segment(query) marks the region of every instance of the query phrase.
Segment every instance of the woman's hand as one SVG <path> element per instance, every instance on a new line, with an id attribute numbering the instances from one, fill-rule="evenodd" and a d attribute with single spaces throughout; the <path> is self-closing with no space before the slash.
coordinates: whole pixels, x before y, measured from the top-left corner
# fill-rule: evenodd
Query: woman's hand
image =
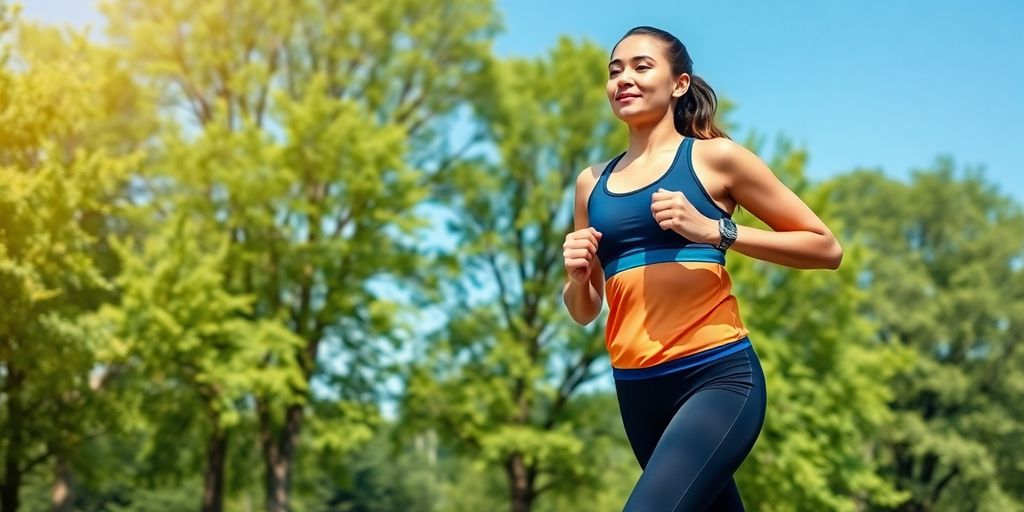
<path id="1" fill-rule="evenodd" d="M 718 222 L 703 215 L 690 203 L 681 191 L 669 191 L 661 187 L 652 196 L 651 210 L 655 220 L 663 230 L 671 229 L 692 242 L 718 244 L 720 240 Z"/>
<path id="2" fill-rule="evenodd" d="M 563 254 L 566 270 L 571 281 L 580 284 L 587 283 L 590 276 L 590 263 L 596 252 L 602 234 L 592 227 L 588 227 L 569 233 L 566 237 L 563 246 Z"/>

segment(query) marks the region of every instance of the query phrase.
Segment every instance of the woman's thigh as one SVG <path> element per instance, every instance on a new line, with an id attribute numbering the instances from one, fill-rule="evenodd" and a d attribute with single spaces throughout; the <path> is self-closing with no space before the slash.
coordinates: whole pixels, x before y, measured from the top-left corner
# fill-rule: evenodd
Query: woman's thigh
<path id="1" fill-rule="evenodd" d="M 763 424 L 766 402 L 763 374 L 755 354 L 751 348 L 673 378 L 650 383 L 663 387 L 643 393 L 636 383 L 632 388 L 620 388 L 620 405 L 630 443 L 644 471 L 626 505 L 626 510 L 675 511 L 703 510 L 713 502 L 730 502 L 739 505 L 738 492 L 731 492 L 728 501 L 718 494 L 724 490 L 736 490 L 732 475 L 752 448 Z"/>

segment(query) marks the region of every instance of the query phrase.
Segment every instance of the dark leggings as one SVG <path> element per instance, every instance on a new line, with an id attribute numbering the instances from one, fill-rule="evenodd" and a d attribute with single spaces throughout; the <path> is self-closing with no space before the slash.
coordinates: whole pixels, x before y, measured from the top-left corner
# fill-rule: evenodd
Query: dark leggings
<path id="1" fill-rule="evenodd" d="M 664 375 L 635 380 L 616 380 L 615 384 L 625 431 L 643 472 L 623 509 L 630 512 L 652 512 L 743 511 L 744 507 L 732 475 L 750 451 L 763 425 L 766 406 L 766 388 L 760 362 L 751 346 L 740 351 L 710 362 Z"/>

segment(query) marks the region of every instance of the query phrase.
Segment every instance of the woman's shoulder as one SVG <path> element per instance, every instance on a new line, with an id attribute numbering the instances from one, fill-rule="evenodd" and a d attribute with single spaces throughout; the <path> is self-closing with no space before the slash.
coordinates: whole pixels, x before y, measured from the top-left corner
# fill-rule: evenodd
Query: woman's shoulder
<path id="1" fill-rule="evenodd" d="M 751 153 L 746 147 L 727 137 L 716 137 L 708 139 L 695 139 L 693 143 L 693 150 L 696 158 L 705 163 L 712 168 L 720 170 L 726 170 L 733 167 L 733 163 Z"/>
<path id="2" fill-rule="evenodd" d="M 604 161 L 592 163 L 579 171 L 576 181 L 576 199 L 578 205 L 587 205 L 594 190 L 604 169 L 613 159 L 609 159 Z"/>
<path id="3" fill-rule="evenodd" d="M 715 137 L 708 139 L 704 139 L 694 138 L 693 147 L 696 152 L 698 150 L 707 157 L 717 159 L 727 158 L 732 154 L 744 147 L 728 137 Z"/>
<path id="4" fill-rule="evenodd" d="M 593 163 L 581 169 L 578 174 L 576 182 L 578 187 L 586 188 L 592 186 L 597 182 L 606 166 L 610 163 L 612 159 L 608 159 L 603 161 Z"/>

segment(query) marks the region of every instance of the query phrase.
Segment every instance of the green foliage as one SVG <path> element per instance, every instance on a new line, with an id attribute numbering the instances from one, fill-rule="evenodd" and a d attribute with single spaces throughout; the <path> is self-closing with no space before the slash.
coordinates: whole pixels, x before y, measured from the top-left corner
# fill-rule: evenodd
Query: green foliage
<path id="1" fill-rule="evenodd" d="M 395 436 L 393 423 L 381 421 L 369 439 L 350 450 L 313 452 L 307 453 L 302 462 L 308 467 L 297 487 L 303 490 L 301 498 L 297 499 L 295 505 L 297 510 L 321 510 L 333 512 L 357 510 L 369 512 L 382 512 L 394 510 L 422 511 L 447 510 L 439 507 L 442 492 L 438 482 L 436 446 L 429 435 L 403 442 Z"/>
<path id="2" fill-rule="evenodd" d="M 184 250 L 211 251 L 215 260 L 191 262 L 197 284 L 187 292 L 206 296 L 188 306 L 222 302 L 222 307 L 200 312 L 178 309 L 187 321 L 179 326 L 158 313 L 153 315 L 173 339 L 214 347 L 201 355 L 187 344 L 188 356 L 217 362 L 214 368 L 190 364 L 187 377 L 207 403 L 220 403 L 210 418 L 217 424 L 250 414 L 256 417 L 267 477 L 268 511 L 287 509 L 293 466 L 304 449 L 320 453 L 351 449 L 368 439 L 381 389 L 376 382 L 389 374 L 392 353 L 401 347 L 410 327 L 400 322 L 405 307 L 369 286 L 375 282 L 418 278 L 418 256 L 410 236 L 426 224 L 412 209 L 424 201 L 432 172 L 447 155 L 431 148 L 453 109 L 477 91 L 471 76 L 485 64 L 494 23 L 491 3 L 478 0 L 371 2 L 268 1 L 164 2 L 117 0 L 104 3 L 112 40 L 141 74 L 161 87 L 163 102 L 180 110 L 167 112 L 159 145 L 144 172 L 153 226 L 185 218 L 207 242 Z M 185 337 L 192 322 L 210 322 L 209 328 Z M 303 428 L 318 435 L 304 442 Z M 178 348 L 157 356 L 164 360 Z"/>
<path id="3" fill-rule="evenodd" d="M 5 64 L 0 71 L 0 391 L 0 455 L 4 460 L 1 508 L 17 508 L 20 485 L 51 463 L 76 465 L 82 461 L 78 455 L 90 438 L 116 431 L 116 420 L 124 406 L 107 396 L 103 357 L 109 343 L 85 318 L 111 291 L 112 262 L 103 236 L 111 227 L 106 221 L 124 211 L 121 199 L 128 177 L 141 158 L 136 148 L 150 127 L 140 87 L 129 79 L 113 85 L 107 79 L 126 78 L 124 67 L 109 50 L 96 47 L 76 32 L 63 33 L 18 22 L 5 4 L 0 6 L 0 58 Z"/>
<path id="4" fill-rule="evenodd" d="M 0 1 L 0 433 L 0 507 L 25 510 L 181 510 L 197 506 L 212 440 L 225 440 L 225 510 L 504 510 L 620 510 L 640 472 L 622 430 L 614 392 L 595 387 L 607 370 L 601 319 L 585 329 L 571 322 L 561 303 L 561 243 L 572 226 L 572 186 L 580 169 L 613 155 L 626 141 L 604 98 L 607 49 L 563 37 L 542 57 L 497 59 L 490 48 L 499 21 L 492 2 L 484 0 L 298 1 L 106 0 L 110 46 L 92 43 L 86 33 L 27 24 Z M 736 478 L 752 510 L 1015 510 L 1024 508 L 1023 426 L 1024 356 L 1017 342 L 1024 323 L 1024 213 L 977 171 L 958 172 L 947 157 L 901 183 L 876 170 L 857 170 L 814 185 L 803 176 L 808 152 L 781 141 L 768 163 L 837 233 L 846 253 L 839 271 L 795 271 L 732 254 L 728 270 L 767 377 L 769 402 L 765 430 Z M 456 248 L 440 254 L 424 247 L 433 240 L 424 204 L 444 210 Z M 292 493 L 279 504 L 267 499 L 273 465 L 292 464 L 279 482 Z M 722 98 L 718 121 L 735 133 L 729 99 Z M 70 484 L 72 502 L 56 503 L 52 492 Z M 439 315 L 441 328 L 430 333 L 420 318 Z M 398 417 L 386 413 L 397 393 Z M 758 225 L 745 211 L 738 222 Z"/>
<path id="5" fill-rule="evenodd" d="M 874 249 L 859 278 L 873 299 L 861 308 L 861 314 L 879 325 L 877 339 L 914 352 L 916 364 L 894 381 L 891 407 L 897 419 L 881 440 L 887 477 L 912 494 L 911 504 L 924 510 L 1009 510 L 1024 507 L 1024 475 L 1019 463 L 1023 413 L 1019 398 L 1024 367 L 1018 335 L 1024 323 L 1024 244 L 1019 234 L 1024 231 L 1024 215 L 1020 206 L 1004 195 L 975 168 L 957 172 L 951 158 L 939 158 L 932 168 L 916 170 L 908 183 L 893 180 L 874 170 L 861 170 L 834 178 L 829 198 L 848 235 Z"/>
<path id="6" fill-rule="evenodd" d="M 477 121 L 496 157 L 467 160 L 452 169 L 438 193 L 447 199 L 455 218 L 447 227 L 459 239 L 456 270 L 446 279 L 451 289 L 445 293 L 449 324 L 432 338 L 425 360 L 411 371 L 404 411 L 413 431 L 420 425 L 438 425 L 443 439 L 474 460 L 476 471 L 496 465 L 506 469 L 511 501 L 525 503 L 545 494 L 593 485 L 602 453 L 586 447 L 600 445 L 601 432 L 589 431 L 565 412 L 583 384 L 597 376 L 597 361 L 604 356 L 603 337 L 597 328 L 582 329 L 568 318 L 557 293 L 565 279 L 560 264 L 562 240 L 572 228 L 572 185 L 581 169 L 607 156 L 620 134 L 603 94 L 605 51 L 589 43 L 577 43 L 563 38 L 546 57 L 531 60 L 513 59 L 492 64 L 490 92 L 477 106 Z M 516 484 L 512 473 L 521 471 L 528 484 Z M 595 437 L 580 438 L 580 434 L 591 432 Z"/>
<path id="7" fill-rule="evenodd" d="M 844 261 L 838 271 L 797 271 L 733 254 L 728 263 L 741 310 L 764 368 L 768 390 L 768 410 L 763 432 L 737 477 L 745 497 L 757 510 L 856 510 L 868 503 L 891 506 L 904 498 L 881 473 L 874 445 L 875 437 L 894 420 L 886 405 L 893 397 L 889 384 L 909 363 L 912 355 L 875 339 L 876 324 L 861 313 L 873 300 L 856 282 L 869 251 L 860 243 L 840 237 L 844 247 Z M 827 199 L 830 185 L 811 186 L 804 177 L 806 153 L 782 139 L 767 164 L 835 230 L 840 225 Z M 736 217 L 739 224 L 764 226 L 745 211 Z M 749 142 L 757 151 L 759 143 L 753 139 Z"/>
<path id="8" fill-rule="evenodd" d="M 303 345 L 303 341 L 274 321 L 263 319 L 250 320 L 252 297 L 228 294 L 223 288 L 223 263 L 229 246 L 226 239 L 217 240 L 182 217 L 174 219 L 147 240 L 141 254 L 134 254 L 128 246 L 118 242 L 114 245 L 125 267 L 117 282 L 121 288 L 120 306 L 104 308 L 101 312 L 115 327 L 115 336 L 126 343 L 125 355 L 134 360 L 126 361 L 148 381 L 156 395 L 151 399 L 174 402 L 176 393 L 199 396 L 202 407 L 199 413 L 207 410 L 219 419 L 223 427 L 230 427 L 239 421 L 236 405 L 247 393 L 255 391 L 284 396 L 306 394 L 306 381 L 295 366 L 285 364 L 290 353 Z M 162 397 L 162 389 L 173 394 Z"/>

